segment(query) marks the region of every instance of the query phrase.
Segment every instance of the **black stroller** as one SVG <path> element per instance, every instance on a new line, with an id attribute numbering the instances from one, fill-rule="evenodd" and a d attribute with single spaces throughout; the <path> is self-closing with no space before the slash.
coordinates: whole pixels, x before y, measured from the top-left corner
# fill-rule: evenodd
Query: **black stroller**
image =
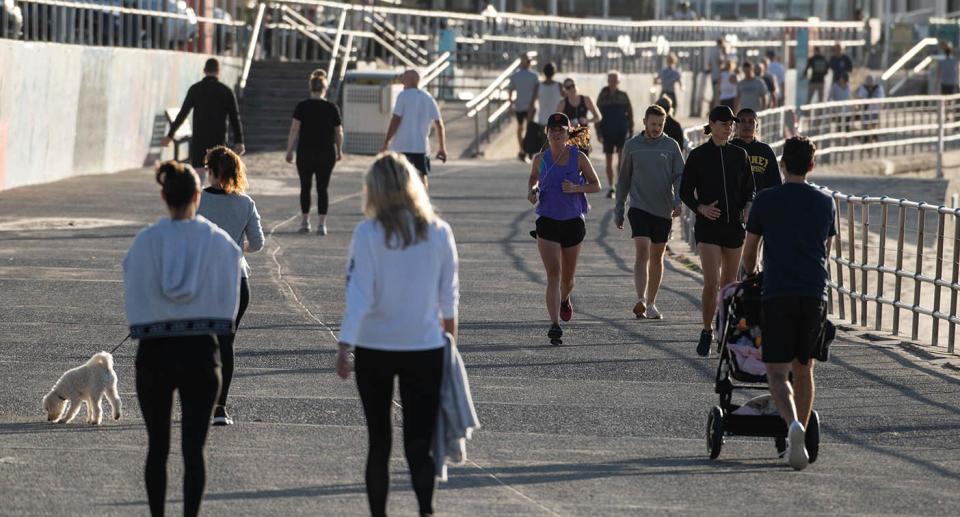
<path id="1" fill-rule="evenodd" d="M 718 295 L 718 308 L 714 324 L 716 333 L 719 337 L 718 350 L 720 359 L 716 374 L 715 390 L 719 397 L 719 404 L 709 411 L 706 429 L 707 448 L 711 459 L 718 458 L 725 436 L 750 436 L 773 437 L 779 454 L 786 449 L 787 426 L 777 412 L 769 396 L 755 398 L 742 405 L 733 404 L 732 399 L 734 390 L 747 390 L 768 391 L 766 370 L 760 358 L 762 339 L 760 335 L 761 275 L 728 285 L 721 289 Z M 805 444 L 811 464 L 818 456 L 820 434 L 819 416 L 816 411 L 811 411 L 805 438 Z M 734 385 L 734 380 L 744 384 Z"/>

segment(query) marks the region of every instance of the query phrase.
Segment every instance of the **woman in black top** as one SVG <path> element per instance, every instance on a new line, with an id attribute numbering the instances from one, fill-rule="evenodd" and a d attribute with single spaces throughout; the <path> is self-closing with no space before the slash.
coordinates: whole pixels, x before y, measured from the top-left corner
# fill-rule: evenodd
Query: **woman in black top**
<path id="1" fill-rule="evenodd" d="M 591 97 L 579 94 L 575 82 L 572 78 L 568 78 L 563 82 L 562 87 L 564 98 L 557 105 L 555 112 L 561 112 L 567 115 L 571 123 L 572 127 L 588 125 L 590 123 L 597 122 L 602 118 Z M 593 115 L 592 119 L 589 118 L 589 114 Z"/>
<path id="2" fill-rule="evenodd" d="M 300 180 L 300 201 L 302 216 L 300 233 L 310 233 L 309 215 L 311 198 L 310 190 L 313 177 L 317 179 L 318 213 L 317 235 L 327 235 L 325 223 L 329 201 L 327 190 L 335 163 L 342 158 L 343 131 L 340 114 L 336 105 L 324 99 L 327 88 L 326 76 L 321 69 L 312 73 L 310 79 L 311 96 L 297 105 L 294 113 L 287 146 L 286 161 L 291 164 L 294 159 L 293 146 L 297 141 L 296 163 Z"/>
<path id="3" fill-rule="evenodd" d="M 744 226 L 755 191 L 754 180 L 746 150 L 727 143 L 737 118 L 729 107 L 721 105 L 711 110 L 705 133 L 711 135 L 711 139 L 691 151 L 686 161 L 680 187 L 680 198 L 686 206 L 697 213 L 695 234 L 704 280 L 702 295 L 702 307 L 703 327 L 697 349 L 698 355 L 707 356 L 713 337 L 711 326 L 716 308 L 716 297 L 719 288 L 736 280 L 745 234 Z"/>

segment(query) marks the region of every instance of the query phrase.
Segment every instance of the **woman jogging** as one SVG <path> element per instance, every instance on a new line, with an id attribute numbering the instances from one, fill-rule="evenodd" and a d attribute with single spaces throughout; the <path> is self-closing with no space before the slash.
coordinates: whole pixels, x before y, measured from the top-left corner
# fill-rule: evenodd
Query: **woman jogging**
<path id="1" fill-rule="evenodd" d="M 339 111 L 336 105 L 324 99 L 327 88 L 327 78 L 321 69 L 312 73 L 309 81 L 310 89 L 310 98 L 301 102 L 296 106 L 288 138 L 286 160 L 289 164 L 294 161 L 293 144 L 297 144 L 296 163 L 300 180 L 300 203 L 302 218 L 299 233 L 309 233 L 311 229 L 309 221 L 311 198 L 311 184 L 315 178 L 318 202 L 318 218 L 317 235 L 327 235 L 326 219 L 329 203 L 327 190 L 335 163 L 342 159 L 343 130 Z"/>
<path id="2" fill-rule="evenodd" d="M 124 306 L 132 337 L 139 340 L 135 363 L 137 396 L 148 434 L 148 449 L 145 470 L 145 481 L 150 511 L 153 516 L 162 516 L 164 512 L 167 478 L 166 465 L 169 452 L 174 390 L 180 395 L 183 466 L 183 515 L 194 516 L 199 512 L 205 484 L 204 446 L 221 381 L 221 376 L 216 335 L 231 332 L 238 307 L 242 252 L 231 236 L 202 217 L 195 216 L 200 197 L 200 179 L 191 167 L 170 161 L 158 166 L 156 176 L 170 215 L 138 233 L 123 260 Z"/>
<path id="3" fill-rule="evenodd" d="M 681 181 L 680 192 L 681 201 L 691 210 L 697 213 L 695 227 L 695 238 L 703 272 L 704 282 L 702 293 L 702 315 L 703 327 L 697 347 L 697 354 L 707 356 L 713 339 L 712 322 L 716 308 L 716 298 L 719 287 L 735 281 L 739 266 L 745 234 L 744 224 L 749 215 L 749 209 L 755 193 L 754 179 L 746 150 L 734 145 L 726 145 L 737 118 L 729 107 L 720 104 L 711 110 L 704 132 L 712 138 L 692 151 L 686 161 Z"/>
<path id="4" fill-rule="evenodd" d="M 259 214 L 253 200 L 244 193 L 247 187 L 246 168 L 239 156 L 224 146 L 218 146 L 207 152 L 205 164 L 209 173 L 211 186 L 202 191 L 197 213 L 227 232 L 237 245 L 246 252 L 256 252 L 263 248 L 264 238 Z M 250 292 L 248 283 L 249 269 L 246 260 L 241 258 L 241 271 L 239 308 L 234 323 L 234 332 L 219 335 L 218 339 L 222 366 L 222 385 L 217 406 L 214 411 L 213 425 L 232 425 L 233 421 L 226 409 L 226 401 L 234 370 L 234 347 L 235 335 L 249 302 Z"/>
<path id="5" fill-rule="evenodd" d="M 588 96 L 579 94 L 575 81 L 571 78 L 566 78 L 562 85 L 564 97 L 556 106 L 556 112 L 564 113 L 573 124 L 571 127 L 586 126 L 591 123 L 595 123 L 601 121 L 601 116 L 592 99 Z M 593 118 L 588 117 L 592 114 Z"/>
<path id="6" fill-rule="evenodd" d="M 342 321 L 336 373 L 342 378 L 348 378 L 353 355 L 356 382 L 367 422 L 369 445 L 366 467 L 366 485 L 371 514 L 375 517 L 386 515 L 392 432 L 393 384 L 397 376 L 403 413 L 404 448 L 421 515 L 432 515 L 436 470 L 431 452 L 432 440 L 438 412 L 446 332 L 457 335 L 458 287 L 458 258 L 453 234 L 448 224 L 436 216 L 418 172 L 400 153 L 390 152 L 380 154 L 366 175 L 364 212 L 367 219 L 356 226 L 348 261 L 346 307 Z"/>
<path id="7" fill-rule="evenodd" d="M 587 156 L 576 147 L 567 143 L 570 136 L 570 121 L 564 113 L 553 113 L 547 122 L 548 149 L 534 157 L 531 173 L 528 183 L 528 200 L 535 205 L 537 214 L 536 229 L 539 251 L 547 274 L 546 299 L 547 310 L 552 323 L 547 335 L 553 345 L 561 344 L 562 331 L 558 320 L 568 321 L 572 318 L 573 306 L 571 295 L 574 285 L 574 275 L 582 242 L 585 236 L 584 217 L 588 210 L 585 194 L 599 192 L 601 187 L 597 174 Z"/>

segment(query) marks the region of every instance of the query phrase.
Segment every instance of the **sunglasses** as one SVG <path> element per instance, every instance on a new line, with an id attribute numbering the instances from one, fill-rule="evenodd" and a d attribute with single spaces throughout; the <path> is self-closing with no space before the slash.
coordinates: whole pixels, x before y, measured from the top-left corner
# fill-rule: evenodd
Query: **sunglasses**
<path id="1" fill-rule="evenodd" d="M 575 88 L 576 85 L 574 84 L 565 84 L 564 83 L 563 88 L 567 89 L 571 89 Z"/>

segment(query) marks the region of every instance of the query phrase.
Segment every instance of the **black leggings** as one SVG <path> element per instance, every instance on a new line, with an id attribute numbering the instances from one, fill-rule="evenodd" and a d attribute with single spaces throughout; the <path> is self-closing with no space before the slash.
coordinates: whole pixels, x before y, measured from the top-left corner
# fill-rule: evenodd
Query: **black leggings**
<path id="1" fill-rule="evenodd" d="M 324 216 L 327 212 L 329 203 L 327 190 L 334 166 L 336 162 L 334 155 L 298 153 L 296 163 L 300 180 L 300 200 L 301 212 L 305 214 L 310 212 L 311 191 L 311 185 L 315 176 L 317 182 L 316 186 L 318 201 L 318 213 Z"/>
<path id="2" fill-rule="evenodd" d="M 145 483 L 151 515 L 155 517 L 164 515 L 167 479 L 166 465 L 170 447 L 170 432 L 174 390 L 179 391 L 182 415 L 181 419 L 182 451 L 184 462 L 184 516 L 195 516 L 199 512 L 205 484 L 205 464 L 203 450 L 221 380 L 216 340 L 212 335 L 145 339 L 140 341 L 135 362 L 137 395 L 148 434 L 148 449 L 145 468 Z"/>
<path id="3" fill-rule="evenodd" d="M 365 479 L 371 514 L 375 517 L 385 516 L 389 482 L 389 465 L 392 441 L 392 405 L 394 376 L 399 376 L 399 389 L 402 407 L 404 448 L 421 514 L 431 514 L 436 472 L 431 447 L 439 404 L 444 348 L 423 351 L 403 352 L 382 351 L 357 347 L 355 354 L 355 372 L 357 385 L 367 421 L 369 445 Z"/>
<path id="4" fill-rule="evenodd" d="M 221 406 L 225 406 L 228 393 L 234 370 L 234 344 L 236 332 L 232 333 L 218 335 L 219 348 L 222 365 L 222 384 L 219 399 L 217 404 Z M 238 330 L 241 319 L 244 314 L 249 302 L 250 293 L 247 278 L 242 277 L 240 284 L 240 295 L 239 306 L 234 328 Z"/>

